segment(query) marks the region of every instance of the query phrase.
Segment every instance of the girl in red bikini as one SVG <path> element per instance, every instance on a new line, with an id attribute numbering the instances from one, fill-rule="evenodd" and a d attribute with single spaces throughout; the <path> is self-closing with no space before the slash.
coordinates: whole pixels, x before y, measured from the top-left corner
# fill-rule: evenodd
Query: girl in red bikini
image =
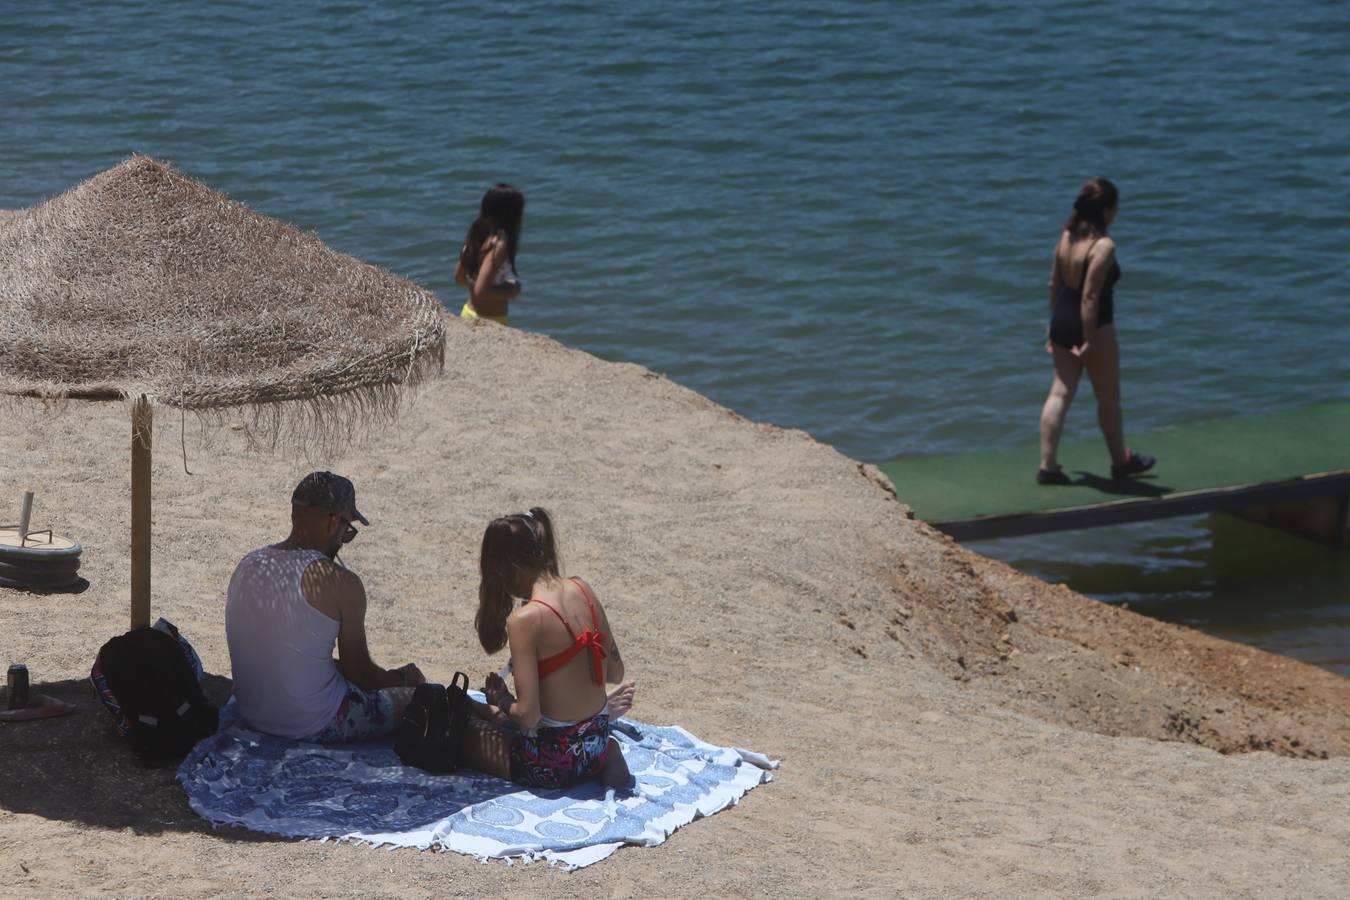
<path id="1" fill-rule="evenodd" d="M 602 604 L 584 580 L 561 578 L 553 525 L 545 509 L 533 508 L 529 512 L 498 518 L 489 524 L 482 542 L 479 604 L 474 626 L 484 648 L 490 655 L 508 645 L 516 692 L 513 696 L 501 674 L 489 675 L 484 686 L 486 704 L 477 704 L 473 738 L 468 743 L 469 765 L 528 787 L 565 788 L 589 780 L 624 787 L 632 782 L 617 743 L 610 738 L 610 720 L 626 713 L 632 702 L 634 684 L 623 683 L 624 665 Z M 607 692 L 606 683 L 619 685 Z"/>

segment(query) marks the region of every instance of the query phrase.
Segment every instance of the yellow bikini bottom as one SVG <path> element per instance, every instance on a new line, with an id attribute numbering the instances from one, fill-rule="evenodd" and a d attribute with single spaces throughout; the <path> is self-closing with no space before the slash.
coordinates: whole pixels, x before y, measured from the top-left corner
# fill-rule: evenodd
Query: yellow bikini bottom
<path id="1" fill-rule="evenodd" d="M 471 319 L 481 319 L 494 322 L 503 325 L 508 325 L 508 316 L 494 316 L 482 315 L 475 311 L 467 301 L 461 311 L 461 317 Z"/>

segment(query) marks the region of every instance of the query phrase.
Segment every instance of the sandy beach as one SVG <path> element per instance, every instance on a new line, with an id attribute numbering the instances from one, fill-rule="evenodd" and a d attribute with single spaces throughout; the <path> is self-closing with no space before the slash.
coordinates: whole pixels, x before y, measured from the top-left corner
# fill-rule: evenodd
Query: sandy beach
<path id="1" fill-rule="evenodd" d="M 478 542 L 490 517 L 541 504 L 557 516 L 566 571 L 587 577 L 604 598 L 640 694 L 632 716 L 782 759 L 776 778 L 730 809 L 682 829 L 660 848 L 625 848 L 605 862 L 574 873 L 438 853 L 283 840 L 209 826 L 190 810 L 170 771 L 141 769 L 113 734 L 85 679 L 99 645 L 128 626 L 129 422 L 125 405 L 72 403 L 57 417 L 30 406 L 0 406 L 0 505 L 36 489 L 35 527 L 53 527 L 83 544 L 84 593 L 45 595 L 0 590 L 0 661 L 26 661 L 38 689 L 81 704 L 75 717 L 0 728 L 0 895 L 353 895 L 1345 897 L 1350 872 L 1350 682 L 1316 668 L 1097 603 L 971 553 L 914 518 L 878 472 L 800 433 L 752 422 L 637 365 L 608 363 L 535 334 L 449 318 L 444 375 L 424 385 L 395 427 L 370 434 L 338 459 L 251 450 L 239 428 L 186 419 L 187 475 L 177 414 L 160 410 L 155 437 L 154 614 L 169 617 L 198 647 L 219 699 L 230 673 L 222 619 L 227 580 L 242 554 L 286 535 L 290 489 L 311 468 L 332 468 L 352 477 L 370 526 L 343 556 L 367 583 L 372 654 L 385 666 L 416 660 L 432 680 L 496 669 L 472 636 Z"/>

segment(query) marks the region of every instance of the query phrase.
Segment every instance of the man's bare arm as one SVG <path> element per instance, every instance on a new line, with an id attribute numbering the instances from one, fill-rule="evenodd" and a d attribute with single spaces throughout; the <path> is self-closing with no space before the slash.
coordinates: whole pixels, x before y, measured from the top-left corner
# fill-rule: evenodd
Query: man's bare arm
<path id="1" fill-rule="evenodd" d="M 367 600 L 363 584 L 357 575 L 336 565 L 324 568 L 316 586 L 324 605 L 320 607 L 336 611 L 339 623 L 338 648 L 338 667 L 345 678 L 365 690 L 380 688 L 417 685 L 424 680 L 414 664 L 409 664 L 394 670 L 383 669 L 374 662 L 369 651 L 365 627 Z"/>

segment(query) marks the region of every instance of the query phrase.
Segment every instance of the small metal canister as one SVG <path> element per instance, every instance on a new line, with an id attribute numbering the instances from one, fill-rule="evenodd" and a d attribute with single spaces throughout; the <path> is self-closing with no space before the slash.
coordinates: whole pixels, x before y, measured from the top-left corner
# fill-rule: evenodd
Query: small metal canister
<path id="1" fill-rule="evenodd" d="M 26 708 L 30 698 L 29 673 L 25 664 L 13 664 L 8 667 L 7 678 L 7 705 L 10 710 Z"/>

